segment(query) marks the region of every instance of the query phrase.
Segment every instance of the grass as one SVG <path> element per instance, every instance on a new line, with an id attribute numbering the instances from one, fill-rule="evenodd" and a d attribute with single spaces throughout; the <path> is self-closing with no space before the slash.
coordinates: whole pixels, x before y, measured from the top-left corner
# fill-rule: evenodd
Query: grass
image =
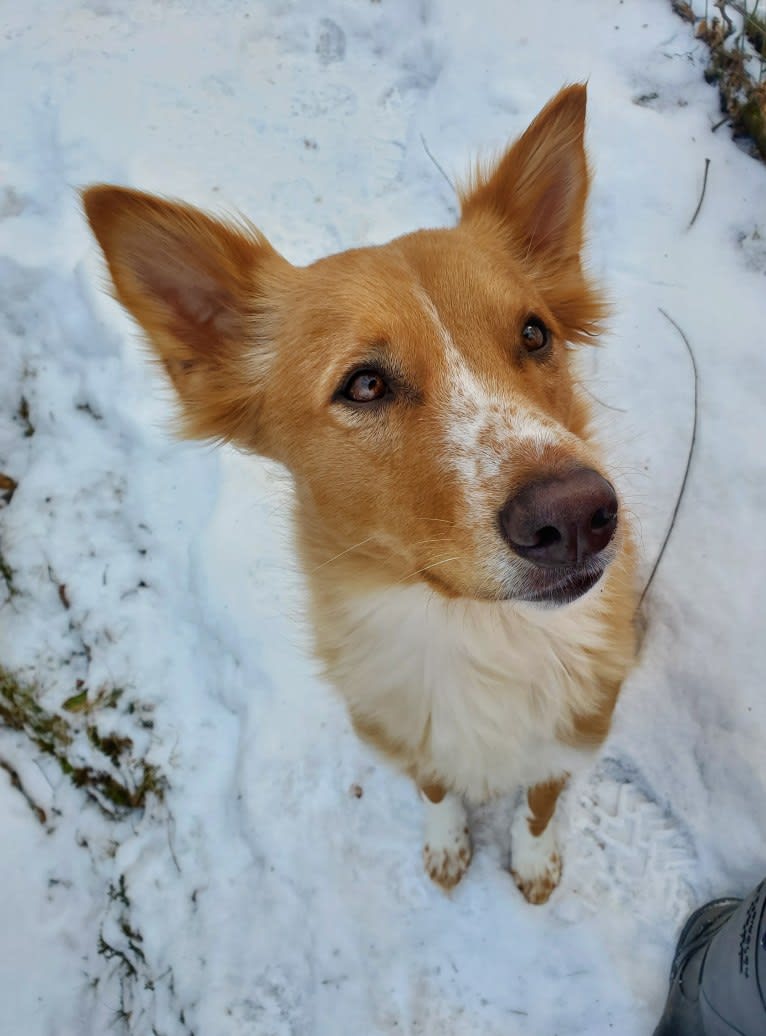
<path id="1" fill-rule="evenodd" d="M 133 739 L 110 729 L 109 716 L 135 717 L 140 724 L 140 712 L 119 687 L 102 687 L 93 692 L 80 681 L 57 710 L 41 705 L 42 689 L 0 666 L 0 726 L 25 735 L 32 749 L 54 759 L 64 775 L 87 794 L 112 821 L 144 809 L 151 799 L 162 800 L 168 783 L 158 769 L 137 756 Z M 112 923 L 101 922 L 96 949 L 108 966 L 105 972 L 94 977 L 93 988 L 117 1001 L 109 1030 L 127 1034 L 147 1030 L 139 990 L 153 991 L 158 980 L 167 981 L 173 994 L 172 971 L 156 975 L 143 947 L 143 937 L 132 916 L 132 905 L 124 872 L 108 885 L 106 912 Z M 22 794 L 42 825 L 48 824 L 46 814 L 26 791 L 16 770 L 0 758 L 0 767 L 7 772 L 13 786 Z M 192 1034 L 182 1017 L 179 1032 Z M 150 1030 L 160 1036 L 155 1027 Z"/>
<path id="2" fill-rule="evenodd" d="M 17 591 L 14 581 L 14 572 L 0 548 L 0 579 L 5 585 L 8 598 L 12 598 L 16 595 Z"/>
<path id="3" fill-rule="evenodd" d="M 88 798 L 108 821 L 98 827 L 98 845 L 78 834 L 71 842 L 89 851 L 109 879 L 95 949 L 102 959 L 88 978 L 97 999 L 115 1005 L 104 1031 L 129 1034 L 138 1032 L 162 1036 L 150 1022 L 154 998 L 146 999 L 157 984 L 175 1000 L 172 969 L 157 969 L 147 949 L 134 911 L 125 874 L 113 874 L 118 843 L 143 828 L 165 823 L 167 808 L 150 808 L 164 800 L 168 784 L 162 771 L 143 757 L 153 722 L 148 710 L 122 687 L 113 685 L 89 686 L 85 680 L 66 677 L 71 656 L 82 655 L 90 663 L 91 651 L 72 612 L 68 585 L 59 581 L 49 564 L 48 572 L 62 609 L 69 613 L 67 624 L 72 637 L 70 657 L 62 657 L 56 684 L 58 696 L 30 669 L 18 671 L 0 663 L 0 733 L 13 731 L 13 738 L 6 736 L 3 743 L 14 742 L 20 760 L 46 762 L 46 776 L 56 768 L 64 777 L 51 783 L 61 787 L 51 810 L 43 809 L 32 794 L 33 786 L 25 787 L 25 767 L 0 753 L 0 776 L 23 798 L 45 832 L 52 833 L 66 801 L 75 818 Z M 6 508 L 17 506 L 18 472 L 4 473 L 6 458 L 0 456 L 0 622 L 12 611 L 14 621 L 21 621 L 23 610 L 37 607 L 33 580 L 13 554 L 11 537 L 3 537 L 2 519 Z M 34 406 L 22 395 L 12 413 L 17 446 L 35 436 Z M 181 1010 L 175 1031 L 192 1035 Z M 94 420 L 102 420 L 87 404 L 77 406 Z M 62 800 L 68 782 L 80 791 Z"/>
<path id="4" fill-rule="evenodd" d="M 747 0 L 705 0 L 703 14 L 697 14 L 692 4 L 679 0 L 671 0 L 673 8 L 678 15 L 695 27 L 695 35 L 708 46 L 709 61 L 704 74 L 707 82 L 717 86 L 722 117 L 714 129 L 726 123 L 730 126 L 734 137 L 749 143 L 748 149 L 752 155 L 766 162 L 766 12 L 761 12 L 761 0 L 748 4 Z M 700 6 L 701 0 L 697 0 L 696 8 Z"/>
<path id="5" fill-rule="evenodd" d="M 96 716 L 103 717 L 106 710 L 116 708 L 123 694 L 118 688 L 100 688 L 92 697 L 86 689 L 80 689 L 63 703 L 61 712 L 48 710 L 41 705 L 39 689 L 0 666 L 0 726 L 22 733 L 41 752 L 54 759 L 62 771 L 76 787 L 81 788 L 108 816 L 117 817 L 144 808 L 151 797 L 162 800 L 167 784 L 165 778 L 155 766 L 135 756 L 133 739 L 111 732 L 103 732 L 94 720 Z M 94 759 L 86 762 L 83 758 L 86 743 Z"/>

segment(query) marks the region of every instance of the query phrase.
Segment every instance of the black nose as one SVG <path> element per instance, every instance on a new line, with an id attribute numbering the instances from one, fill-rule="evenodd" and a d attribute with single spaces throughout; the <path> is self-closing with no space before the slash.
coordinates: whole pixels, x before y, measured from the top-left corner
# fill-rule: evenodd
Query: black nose
<path id="1" fill-rule="evenodd" d="M 542 567 L 549 568 L 573 566 L 602 551 L 611 540 L 617 525 L 618 501 L 613 487 L 593 469 L 578 468 L 565 475 L 529 483 L 507 501 L 500 513 L 500 526 L 505 539 L 516 553 Z"/>

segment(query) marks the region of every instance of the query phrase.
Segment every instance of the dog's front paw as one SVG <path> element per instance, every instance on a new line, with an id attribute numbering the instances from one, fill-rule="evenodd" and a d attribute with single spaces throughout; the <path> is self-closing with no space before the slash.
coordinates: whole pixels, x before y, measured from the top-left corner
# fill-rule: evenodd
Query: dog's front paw
<path id="1" fill-rule="evenodd" d="M 555 825 L 552 820 L 538 835 L 532 833 L 529 817 L 523 809 L 517 812 L 511 830 L 511 874 L 517 886 L 529 903 L 537 905 L 545 903 L 559 883 L 561 877 L 562 865 L 555 833 Z"/>
<path id="2" fill-rule="evenodd" d="M 524 862 L 519 864 L 522 869 L 511 867 L 511 874 L 517 886 L 529 903 L 536 905 L 545 903 L 559 883 L 562 869 L 561 860 L 558 852 L 553 851 L 543 863 L 527 869 Z"/>
<path id="3" fill-rule="evenodd" d="M 429 840 L 423 845 L 423 858 L 426 871 L 432 880 L 446 891 L 453 889 L 459 882 L 468 868 L 472 855 L 472 848 L 468 828 L 464 827 L 460 832 L 456 833 L 451 840 L 452 844 L 448 845 L 441 844 L 437 841 L 432 844 Z"/>
<path id="4" fill-rule="evenodd" d="M 425 869 L 430 878 L 446 891 L 453 889 L 465 874 L 472 856 L 472 848 L 465 809 L 461 800 L 457 795 L 448 793 L 437 802 L 426 800 L 426 823 L 423 856 Z"/>

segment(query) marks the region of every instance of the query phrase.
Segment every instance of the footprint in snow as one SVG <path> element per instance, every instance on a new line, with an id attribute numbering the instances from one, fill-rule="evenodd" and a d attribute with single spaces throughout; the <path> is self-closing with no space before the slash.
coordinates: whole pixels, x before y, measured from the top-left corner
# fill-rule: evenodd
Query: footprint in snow
<path id="1" fill-rule="evenodd" d="M 696 858 L 691 839 L 676 818 L 660 806 L 640 777 L 617 760 L 608 758 L 584 784 L 574 790 L 567 807 L 566 832 L 562 832 L 562 844 L 566 846 L 565 865 L 562 886 L 569 894 L 560 897 L 556 910 L 562 918 L 571 921 L 614 907 L 624 907 L 635 918 L 653 925 L 679 924 L 697 903 L 698 897 L 692 884 Z"/>
<path id="2" fill-rule="evenodd" d="M 322 17 L 319 27 L 319 35 L 316 50 L 320 63 L 326 65 L 341 61 L 345 58 L 346 46 L 346 36 L 341 27 L 331 19 Z"/>

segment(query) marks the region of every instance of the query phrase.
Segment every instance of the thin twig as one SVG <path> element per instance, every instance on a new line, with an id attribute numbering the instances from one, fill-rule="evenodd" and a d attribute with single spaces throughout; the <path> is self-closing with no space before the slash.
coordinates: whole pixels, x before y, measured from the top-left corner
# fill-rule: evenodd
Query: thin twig
<path id="1" fill-rule="evenodd" d="M 456 187 L 444 169 L 430 150 L 423 134 L 421 132 L 420 136 L 422 144 L 426 153 L 443 177 L 454 193 L 457 194 Z"/>
<path id="2" fill-rule="evenodd" d="M 702 188 L 697 206 L 689 224 L 687 230 L 693 226 L 700 212 L 704 199 L 706 190 L 710 160 L 709 158 L 705 158 L 705 165 Z"/>
<path id="3" fill-rule="evenodd" d="M 759 5 L 757 0 L 752 11 L 748 11 L 746 3 L 744 6 L 736 0 L 726 0 L 733 9 L 744 18 L 751 18 L 752 16 L 757 14 L 757 10 Z"/>
<path id="4" fill-rule="evenodd" d="M 714 5 L 719 11 L 726 26 L 724 39 L 728 39 L 735 31 L 734 24 L 726 9 L 726 7 L 728 0 L 714 0 Z"/>
<path id="5" fill-rule="evenodd" d="M 167 829 L 168 845 L 171 857 L 178 873 L 181 874 L 182 872 L 175 850 L 174 844 L 175 826 L 174 817 L 168 811 L 168 824 Z"/>
<path id="6" fill-rule="evenodd" d="M 647 582 L 641 595 L 637 609 L 637 613 L 641 608 L 644 600 L 651 586 L 662 559 L 676 523 L 681 503 L 685 492 L 696 442 L 698 418 L 699 381 L 696 360 L 688 338 L 676 321 L 662 308 L 658 307 L 659 311 L 676 330 L 684 342 L 692 366 L 694 383 L 693 420 L 690 442 L 685 469 L 675 506 L 662 544 Z"/>
<path id="7" fill-rule="evenodd" d="M 41 825 L 45 825 L 47 821 L 46 812 L 35 801 L 24 786 L 20 777 L 16 769 L 4 759 L 0 759 L 0 768 L 8 774 L 11 784 L 16 790 L 20 792 Z"/>
<path id="8" fill-rule="evenodd" d="M 578 381 L 577 383 L 590 397 L 593 401 L 610 410 L 621 413 L 627 413 L 627 410 L 623 408 L 615 406 L 604 401 L 593 393 L 584 382 Z"/>

